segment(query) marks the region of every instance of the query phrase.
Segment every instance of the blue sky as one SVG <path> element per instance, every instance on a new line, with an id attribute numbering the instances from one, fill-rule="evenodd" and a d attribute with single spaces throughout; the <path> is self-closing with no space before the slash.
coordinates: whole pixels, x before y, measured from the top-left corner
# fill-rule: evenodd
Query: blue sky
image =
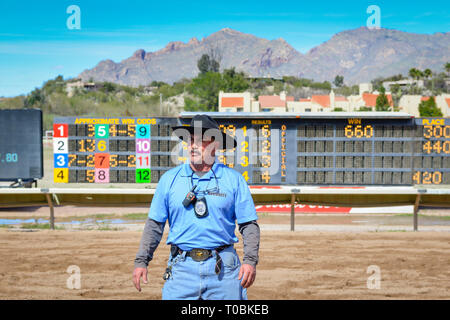
<path id="1" fill-rule="evenodd" d="M 75 77 L 85 69 L 94 67 L 100 60 L 109 59 L 118 62 L 128 57 L 136 50 L 141 48 L 152 52 L 163 47 L 170 41 L 189 41 L 191 37 L 203 38 L 225 27 L 269 39 L 283 38 L 299 51 L 305 53 L 310 49 L 330 39 L 335 33 L 364 26 L 370 14 L 366 13 L 368 5 L 378 5 L 381 11 L 381 27 L 416 33 L 450 32 L 450 1 L 415 1 L 363 1 L 327 1 L 268 1 L 222 0 L 162 1 L 147 0 L 143 1 L 132 0 L 124 1 L 105 0 L 86 1 L 66 0 L 42 1 L 14 1 L 0 0 L 0 96 L 14 96 L 28 93 L 36 87 L 42 86 L 43 82 L 60 74 L 66 78 Z M 81 30 L 68 30 L 66 23 L 70 15 L 66 11 L 70 5 L 78 5 L 81 11 Z"/>

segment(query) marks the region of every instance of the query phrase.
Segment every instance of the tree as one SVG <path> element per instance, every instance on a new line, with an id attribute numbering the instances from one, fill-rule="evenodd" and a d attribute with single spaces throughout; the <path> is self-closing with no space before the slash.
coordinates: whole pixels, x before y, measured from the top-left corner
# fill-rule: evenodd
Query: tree
<path id="1" fill-rule="evenodd" d="M 219 72 L 220 68 L 220 65 L 222 61 L 223 55 L 223 49 L 216 44 L 211 43 L 207 43 L 207 53 L 210 58 L 211 63 L 210 67 L 210 71 L 215 72 Z"/>
<path id="2" fill-rule="evenodd" d="M 413 68 L 409 70 L 409 76 L 412 78 L 417 80 L 423 77 L 424 75 L 424 73 L 418 69 L 414 68 Z"/>
<path id="3" fill-rule="evenodd" d="M 448 75 L 449 73 L 450 75 L 450 62 L 447 62 L 445 65 L 445 69 Z"/>
<path id="4" fill-rule="evenodd" d="M 211 59 L 210 70 L 212 72 L 219 72 L 220 68 L 220 63 L 214 59 Z"/>
<path id="5" fill-rule="evenodd" d="M 420 70 L 418 70 L 417 73 L 417 78 L 418 80 L 424 77 L 424 72 Z"/>
<path id="6" fill-rule="evenodd" d="M 333 82 L 336 87 L 342 87 L 344 83 L 344 77 L 339 75 L 336 75 L 335 80 L 334 78 L 334 82 Z"/>
<path id="7" fill-rule="evenodd" d="M 114 84 L 110 82 L 104 82 L 102 87 L 101 90 L 102 91 L 106 93 L 114 92 L 115 90 L 115 84 Z"/>
<path id="8" fill-rule="evenodd" d="M 210 71 L 210 68 L 211 62 L 208 54 L 203 54 L 199 60 L 197 61 L 197 65 L 200 72 L 200 74 L 204 74 Z"/>
<path id="9" fill-rule="evenodd" d="M 431 70 L 427 68 L 428 69 L 425 69 L 423 73 L 426 78 L 429 79 L 433 74 Z"/>
<path id="10" fill-rule="evenodd" d="M 197 62 L 197 65 L 200 72 L 200 74 L 204 74 L 208 72 L 219 72 L 220 68 L 220 64 L 223 56 L 222 50 L 217 46 L 215 46 L 212 44 L 207 44 L 206 53 L 205 52 Z"/>
<path id="11" fill-rule="evenodd" d="M 44 93 L 38 88 L 36 88 L 25 98 L 24 105 L 26 108 L 37 107 L 39 103 L 40 104 L 44 103 L 45 97 Z"/>
<path id="12" fill-rule="evenodd" d="M 222 90 L 226 92 L 242 92 L 247 90 L 250 86 L 248 82 L 245 77 L 245 74 L 242 72 L 236 72 L 235 68 L 234 67 L 230 69 L 224 69 L 222 77 L 223 81 L 223 85 Z"/>
<path id="13" fill-rule="evenodd" d="M 390 104 L 388 99 L 386 95 L 385 94 L 385 89 L 382 85 L 380 89 L 380 93 L 378 96 L 376 100 L 376 111 L 389 111 L 390 107 Z"/>
<path id="14" fill-rule="evenodd" d="M 400 85 L 398 84 L 394 84 L 390 87 L 391 95 L 392 93 L 392 98 L 394 105 L 398 105 L 400 100 L 403 93 Z"/>
<path id="15" fill-rule="evenodd" d="M 197 61 L 197 65 L 200 72 L 200 74 L 204 74 L 208 72 L 218 72 L 220 68 L 220 63 L 213 58 L 212 58 L 207 54 L 203 54 L 199 60 Z"/>
<path id="16" fill-rule="evenodd" d="M 194 100 L 188 97 L 185 97 L 184 100 L 184 105 L 185 103 L 184 110 L 187 111 L 200 111 L 198 103 Z"/>
<path id="17" fill-rule="evenodd" d="M 422 101 L 419 105 L 419 112 L 421 117 L 441 117 L 443 116 L 442 112 L 437 106 L 434 97 L 430 97 L 427 101 Z"/>
<path id="18" fill-rule="evenodd" d="M 195 106 L 192 105 L 193 108 L 197 108 L 197 110 L 208 111 L 217 111 L 218 107 L 218 99 L 219 91 L 224 87 L 224 83 L 221 74 L 216 72 L 206 72 L 193 79 L 191 83 L 187 88 L 188 92 L 192 94 L 198 98 L 198 102 Z"/>
<path id="19" fill-rule="evenodd" d="M 273 85 L 273 93 L 277 95 L 278 95 L 283 91 L 285 90 L 285 84 L 281 81 L 276 80 Z"/>
<path id="20" fill-rule="evenodd" d="M 153 80 L 150 84 L 150 86 L 154 87 L 158 87 L 158 88 L 166 84 L 165 82 Z"/>

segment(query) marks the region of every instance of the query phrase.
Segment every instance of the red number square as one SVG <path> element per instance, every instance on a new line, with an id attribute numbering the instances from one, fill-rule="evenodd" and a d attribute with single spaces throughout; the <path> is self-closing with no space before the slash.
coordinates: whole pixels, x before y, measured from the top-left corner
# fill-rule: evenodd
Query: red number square
<path id="1" fill-rule="evenodd" d="M 109 160 L 110 162 L 109 155 L 110 157 L 109 153 L 96 153 L 95 156 L 95 168 L 109 168 Z"/>
<path id="2" fill-rule="evenodd" d="M 59 138 L 64 137 L 68 137 L 68 124 L 53 124 L 53 137 Z"/>

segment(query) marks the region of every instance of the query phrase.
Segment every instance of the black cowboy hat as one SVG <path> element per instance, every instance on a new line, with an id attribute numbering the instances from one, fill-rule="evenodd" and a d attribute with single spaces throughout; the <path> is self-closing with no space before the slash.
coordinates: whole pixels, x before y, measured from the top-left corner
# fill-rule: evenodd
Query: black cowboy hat
<path id="1" fill-rule="evenodd" d="M 237 143 L 235 139 L 229 135 L 220 130 L 218 123 L 213 119 L 209 116 L 204 114 L 196 114 L 192 119 L 190 125 L 178 126 L 173 126 L 172 128 L 175 134 L 179 139 L 184 140 L 191 135 L 198 132 L 201 128 L 203 134 L 206 132 L 213 136 L 222 135 L 222 146 L 218 147 L 221 149 L 231 149 L 236 147 Z M 190 143 L 190 140 L 185 142 Z M 188 130 L 189 135 L 186 134 Z"/>

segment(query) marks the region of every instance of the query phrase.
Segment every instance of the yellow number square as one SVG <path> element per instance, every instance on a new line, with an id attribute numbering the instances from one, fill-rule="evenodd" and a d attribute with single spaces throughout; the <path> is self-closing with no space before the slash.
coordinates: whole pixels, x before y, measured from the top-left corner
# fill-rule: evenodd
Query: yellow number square
<path id="1" fill-rule="evenodd" d="M 59 169 L 54 169 L 54 182 L 57 183 L 68 183 L 68 177 L 69 169 L 67 168 L 57 168 Z"/>

